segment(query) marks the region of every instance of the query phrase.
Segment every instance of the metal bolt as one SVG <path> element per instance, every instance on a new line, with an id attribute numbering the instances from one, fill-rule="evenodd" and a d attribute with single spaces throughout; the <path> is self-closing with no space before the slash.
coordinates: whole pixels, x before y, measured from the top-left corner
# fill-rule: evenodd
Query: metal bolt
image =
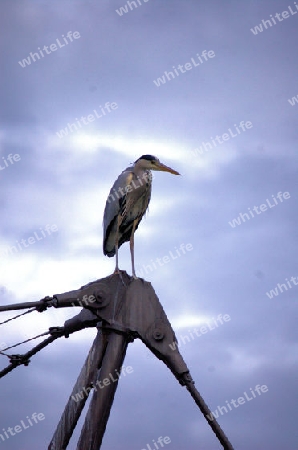
<path id="1" fill-rule="evenodd" d="M 164 338 L 164 334 L 161 329 L 155 329 L 153 333 L 153 338 L 156 340 L 162 340 Z"/>
<path id="2" fill-rule="evenodd" d="M 107 306 L 109 304 L 110 300 L 110 295 L 109 291 L 104 289 L 105 288 L 100 288 L 96 290 L 95 290 L 93 294 L 97 302 L 93 303 L 93 307 L 103 308 Z"/>
<path id="3" fill-rule="evenodd" d="M 102 303 L 104 299 L 103 292 L 100 290 L 96 290 L 94 293 L 95 298 L 96 296 L 96 301 L 100 303 Z"/>

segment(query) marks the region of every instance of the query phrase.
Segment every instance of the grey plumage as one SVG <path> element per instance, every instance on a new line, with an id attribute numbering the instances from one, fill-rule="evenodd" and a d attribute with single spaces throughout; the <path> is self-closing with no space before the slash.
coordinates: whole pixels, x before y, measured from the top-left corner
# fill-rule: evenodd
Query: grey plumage
<path id="1" fill-rule="evenodd" d="M 139 178 L 137 174 L 132 171 L 132 167 L 128 167 L 118 177 L 110 191 L 107 201 L 104 214 L 104 243 L 103 247 L 105 255 L 111 257 L 115 255 L 115 248 L 117 225 L 117 217 L 121 216 L 121 223 L 119 227 L 118 248 L 125 242 L 129 241 L 134 220 L 138 219 L 135 229 L 136 230 L 140 222 L 148 207 L 151 198 L 152 180 L 152 175 L 150 171 L 146 171 L 146 177 Z M 123 196 L 121 192 L 121 188 L 124 193 Z"/>
<path id="2" fill-rule="evenodd" d="M 116 255 L 116 273 L 118 270 L 118 249 L 124 242 L 129 241 L 131 250 L 133 276 L 136 277 L 134 267 L 134 256 L 133 252 L 134 242 L 134 233 L 147 209 L 151 198 L 152 178 L 151 170 L 166 171 L 179 176 L 179 173 L 163 164 L 155 157 L 151 155 L 143 155 L 132 166 L 125 169 L 118 177 L 110 191 L 105 207 L 103 223 L 103 250 L 104 254 L 110 257 Z"/>

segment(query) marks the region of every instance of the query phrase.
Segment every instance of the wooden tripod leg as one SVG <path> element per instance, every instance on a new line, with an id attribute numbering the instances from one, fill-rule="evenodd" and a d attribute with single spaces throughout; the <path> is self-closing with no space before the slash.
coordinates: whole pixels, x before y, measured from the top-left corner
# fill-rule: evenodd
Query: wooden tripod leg
<path id="1" fill-rule="evenodd" d="M 118 383 L 120 371 L 125 357 L 127 347 L 130 340 L 128 336 L 109 331 L 108 339 L 108 343 L 102 364 L 90 404 L 77 446 L 77 450 L 100 450 L 103 437 L 106 427 L 114 397 Z"/>
<path id="2" fill-rule="evenodd" d="M 219 441 L 222 445 L 225 450 L 234 450 L 232 445 L 223 431 L 205 402 L 200 394 L 195 387 L 194 382 L 187 382 L 186 385 L 187 390 L 188 390 L 208 422 Z"/>
<path id="3" fill-rule="evenodd" d="M 66 449 L 75 427 L 83 409 L 87 399 L 98 370 L 101 365 L 106 346 L 107 346 L 107 337 L 99 330 L 89 353 L 74 387 L 68 401 L 49 446 L 47 450 L 59 450 Z M 79 398 L 79 393 L 84 398 Z"/>

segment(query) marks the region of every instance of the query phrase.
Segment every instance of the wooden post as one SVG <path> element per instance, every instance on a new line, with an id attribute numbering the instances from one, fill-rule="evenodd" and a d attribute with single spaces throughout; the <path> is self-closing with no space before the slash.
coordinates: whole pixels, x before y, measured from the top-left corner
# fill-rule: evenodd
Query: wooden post
<path id="1" fill-rule="evenodd" d="M 65 450 L 68 444 L 86 401 L 88 397 L 88 394 L 81 400 L 77 402 L 72 398 L 73 395 L 76 399 L 76 394 L 80 393 L 85 388 L 87 391 L 92 385 L 97 374 L 98 367 L 100 367 L 107 343 L 107 341 L 100 330 L 99 330 L 91 348 L 73 389 L 52 439 L 47 450 Z"/>
<path id="2" fill-rule="evenodd" d="M 7 368 L 0 372 L 0 378 L 22 363 L 28 366 L 29 358 L 57 338 L 91 326 L 102 327 L 94 341 L 84 365 L 71 394 L 50 444 L 47 450 L 65 450 L 90 392 L 93 388 L 93 395 L 76 450 L 96 450 L 100 449 L 120 375 L 128 344 L 138 337 L 152 352 L 156 357 L 164 362 L 182 386 L 186 387 L 225 450 L 234 450 L 231 444 L 200 394 L 195 387 L 188 368 L 179 351 L 174 331 L 150 283 L 140 279 L 134 279 L 122 271 L 120 277 L 114 275 L 87 284 L 78 290 L 47 297 L 40 301 L 13 305 L 0 306 L 0 311 L 4 311 L 34 307 L 39 313 L 50 307 L 84 306 L 84 308 L 78 315 L 65 322 L 64 327 L 53 327 L 48 330 L 51 336 L 24 355 L 10 355 L 11 363 Z"/>
<path id="3" fill-rule="evenodd" d="M 102 441 L 117 387 L 121 369 L 125 356 L 130 337 L 122 333 L 117 333 L 111 330 L 103 332 L 108 334 L 108 343 L 104 359 L 95 384 L 93 395 L 85 420 L 77 446 L 77 450 L 99 450 L 101 446 Z"/>

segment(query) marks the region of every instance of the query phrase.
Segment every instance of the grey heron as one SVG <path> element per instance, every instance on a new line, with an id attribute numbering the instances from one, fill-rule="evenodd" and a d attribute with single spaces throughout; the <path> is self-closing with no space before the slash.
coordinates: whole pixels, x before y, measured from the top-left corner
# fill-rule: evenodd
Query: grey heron
<path id="1" fill-rule="evenodd" d="M 118 258 L 118 249 L 125 241 L 130 241 L 130 246 L 132 270 L 133 277 L 136 278 L 134 262 L 134 234 L 148 207 L 151 198 L 152 178 L 151 170 L 168 172 L 175 175 L 180 175 L 177 171 L 161 163 L 155 156 L 149 155 L 142 155 L 131 167 L 127 167 L 118 177 L 110 191 L 106 204 L 104 213 L 103 226 L 104 230 L 103 237 L 103 253 L 109 257 L 113 257 L 116 253 L 116 264 L 115 273 L 119 273 Z"/>

